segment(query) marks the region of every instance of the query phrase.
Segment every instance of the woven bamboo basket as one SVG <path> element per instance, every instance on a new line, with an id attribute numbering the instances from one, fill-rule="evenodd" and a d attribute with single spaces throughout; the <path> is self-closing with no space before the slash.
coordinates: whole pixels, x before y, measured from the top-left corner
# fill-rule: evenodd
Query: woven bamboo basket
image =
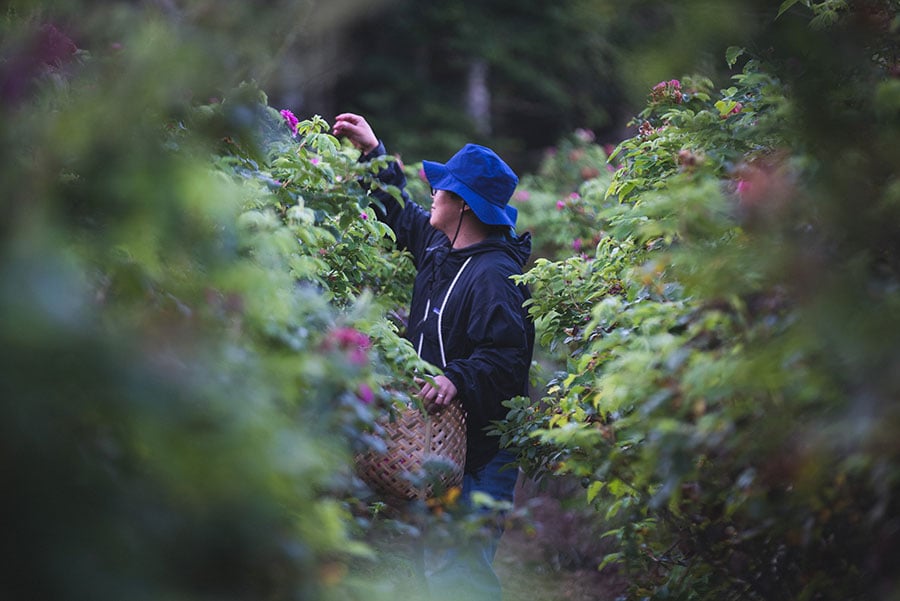
<path id="1" fill-rule="evenodd" d="M 356 456 L 356 468 L 359 476 L 369 487 L 389 500 L 424 500 L 434 495 L 436 491 L 461 485 L 466 453 L 465 415 L 458 401 L 437 412 L 425 415 L 415 407 L 407 408 L 392 420 L 385 419 L 379 423 L 384 427 L 386 448 L 384 452 L 369 451 Z"/>

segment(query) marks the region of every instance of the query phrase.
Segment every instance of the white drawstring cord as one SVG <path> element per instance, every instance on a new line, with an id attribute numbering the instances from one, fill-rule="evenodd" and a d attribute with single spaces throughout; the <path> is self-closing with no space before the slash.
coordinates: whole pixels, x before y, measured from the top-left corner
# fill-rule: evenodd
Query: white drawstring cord
<path id="1" fill-rule="evenodd" d="M 441 354 L 442 368 L 446 366 L 446 360 L 443 342 L 442 331 L 441 325 L 442 321 L 443 311 L 448 301 L 449 297 L 459 278 L 469 263 L 472 259 L 471 255 L 463 264 L 452 281 L 449 287 L 439 311 L 438 316 L 437 331 L 438 329 L 438 340 Z"/>

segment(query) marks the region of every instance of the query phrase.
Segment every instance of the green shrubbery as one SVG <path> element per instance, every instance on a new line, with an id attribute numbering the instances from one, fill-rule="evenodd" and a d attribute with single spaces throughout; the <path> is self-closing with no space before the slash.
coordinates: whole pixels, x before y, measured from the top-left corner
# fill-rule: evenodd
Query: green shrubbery
<path id="1" fill-rule="evenodd" d="M 576 475 L 620 548 L 602 562 L 619 564 L 631 580 L 632 598 L 751 599 L 889 599 L 897 583 L 888 558 L 898 553 L 899 448 L 896 443 L 898 379 L 884 370 L 897 362 L 898 314 L 900 259 L 896 245 L 898 152 L 886 141 L 897 134 L 900 106 L 886 90 L 897 88 L 897 5 L 871 3 L 842 17 L 833 29 L 781 32 L 764 54 L 749 58 L 729 89 L 714 91 L 710 81 L 697 77 L 662 82 L 650 92 L 647 108 L 634 120 L 637 135 L 621 143 L 611 157 L 621 166 L 608 187 L 583 184 L 580 192 L 600 239 L 585 256 L 537 263 L 522 279 L 534 289 L 533 311 L 541 341 L 557 358 L 561 369 L 549 384 L 537 409 L 524 400 L 510 402 L 512 422 L 501 429 L 530 471 Z M 822 53 L 800 57 L 788 45 L 799 36 Z M 824 15 L 836 3 L 817 3 L 816 15 Z M 746 51 L 729 49 L 728 61 L 738 61 Z"/>
<path id="2" fill-rule="evenodd" d="M 355 579 L 346 566 L 372 554 L 361 540 L 347 500 L 358 488 L 351 478 L 352 455 L 367 441 L 361 434 L 394 400 L 384 391 L 419 364 L 383 305 L 403 302 L 411 270 L 404 260 L 387 249 L 385 228 L 372 219 L 354 156 L 324 133 L 320 119 L 304 122 L 297 138 L 256 88 L 244 85 L 211 104 L 190 101 L 189 85 L 203 86 L 207 74 L 177 56 L 201 56 L 202 32 L 192 32 L 190 44 L 162 19 L 138 11 L 117 13 L 128 21 L 116 46 L 87 53 L 53 25 L 6 15 L 3 73 L 3 237 L 1 265 L 3 462 L 9 485 L 3 504 L 9 518 L 2 589 L 5 598 L 109 598 L 373 598 L 373 582 Z M 25 71 L 12 70 L 17 60 L 30 61 Z"/>

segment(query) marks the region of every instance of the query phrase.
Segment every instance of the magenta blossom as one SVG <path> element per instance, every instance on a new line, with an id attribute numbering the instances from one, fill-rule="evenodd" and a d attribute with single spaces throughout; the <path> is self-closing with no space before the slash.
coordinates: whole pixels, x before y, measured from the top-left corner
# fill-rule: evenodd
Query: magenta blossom
<path id="1" fill-rule="evenodd" d="M 368 363 L 368 352 L 372 345 L 370 338 L 365 334 L 351 327 L 340 327 L 331 331 L 330 336 L 323 343 L 323 347 L 328 350 L 337 349 L 344 351 L 345 355 L 352 364 L 361 366 Z"/>
<path id="2" fill-rule="evenodd" d="M 683 94 L 681 90 L 680 80 L 674 79 L 660 82 L 652 88 L 650 96 L 651 102 L 657 103 L 670 101 L 678 104 L 683 101 Z"/>
<path id="3" fill-rule="evenodd" d="M 361 401 L 365 404 L 371 404 L 374 399 L 374 393 L 370 387 L 366 383 L 361 383 L 357 395 Z"/>
<path id="4" fill-rule="evenodd" d="M 299 121 L 297 117 L 288 109 L 284 109 L 279 112 L 291 130 L 292 136 L 296 137 L 297 133 L 297 128 Z"/>
<path id="5" fill-rule="evenodd" d="M 562 210 L 565 208 L 566 204 L 564 200 L 558 200 L 556 204 L 557 211 L 558 210 Z"/>
<path id="6" fill-rule="evenodd" d="M 341 349 L 346 349 L 355 347 L 367 350 L 371 345 L 371 341 L 367 335 L 351 327 L 339 327 L 331 333 Z"/>

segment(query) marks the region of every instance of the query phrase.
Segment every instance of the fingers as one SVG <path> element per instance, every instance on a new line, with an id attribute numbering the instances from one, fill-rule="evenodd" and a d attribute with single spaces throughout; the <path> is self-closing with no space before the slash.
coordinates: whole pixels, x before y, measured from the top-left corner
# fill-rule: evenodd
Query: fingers
<path id="1" fill-rule="evenodd" d="M 348 122 L 355 125 L 364 120 L 361 116 L 351 113 L 343 113 L 336 116 L 335 119 L 337 121 L 343 121 Z"/>
<path id="2" fill-rule="evenodd" d="M 456 398 L 457 390 L 455 386 L 449 379 L 444 376 L 437 376 L 432 383 L 421 381 L 422 387 L 419 394 L 426 407 L 442 408 L 450 404 Z"/>
<path id="3" fill-rule="evenodd" d="M 347 137 L 353 145 L 365 152 L 369 152 L 378 146 L 378 141 L 371 127 L 363 117 L 352 113 L 343 113 L 335 116 L 335 122 L 332 128 L 333 135 Z"/>
<path id="4" fill-rule="evenodd" d="M 365 122 L 361 117 L 348 113 L 344 113 L 336 117 L 333 129 L 336 132 L 342 132 L 347 133 L 352 132 L 356 132 L 360 130 L 360 124 Z"/>

